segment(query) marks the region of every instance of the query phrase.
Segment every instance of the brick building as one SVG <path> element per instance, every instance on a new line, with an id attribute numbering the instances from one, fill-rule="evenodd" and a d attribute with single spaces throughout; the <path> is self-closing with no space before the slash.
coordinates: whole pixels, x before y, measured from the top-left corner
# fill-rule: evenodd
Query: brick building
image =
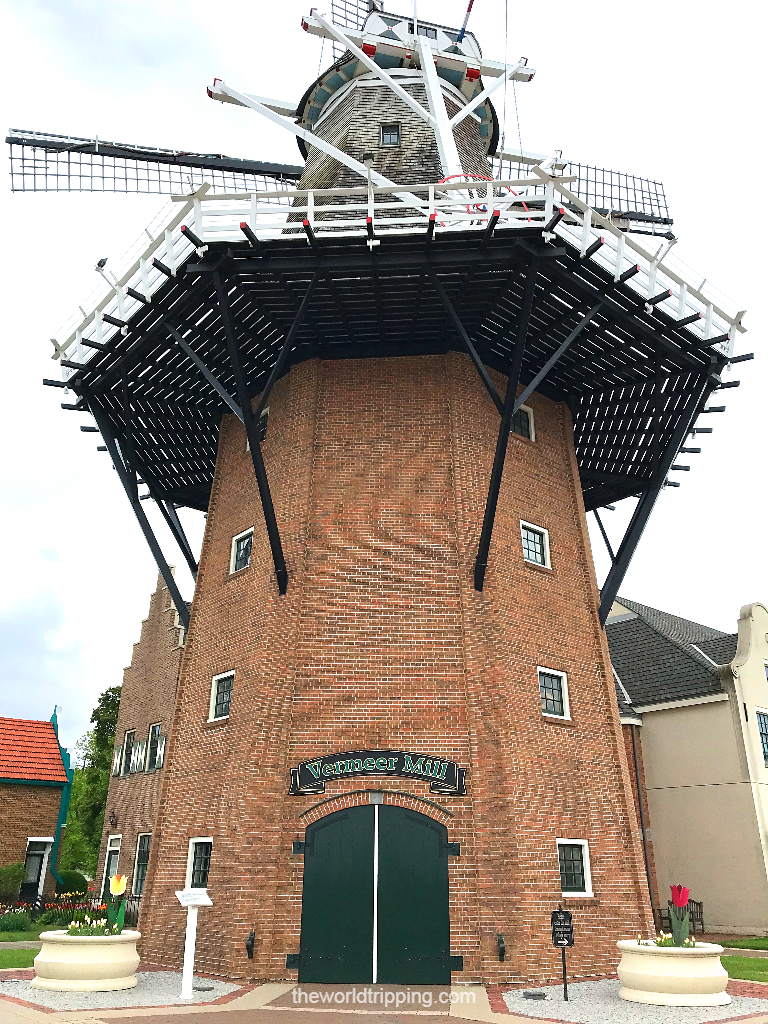
<path id="1" fill-rule="evenodd" d="M 20 893 L 2 893 L 6 898 L 19 896 L 23 901 L 32 903 L 45 894 L 52 893 L 59 878 L 56 867 L 61 831 L 65 825 L 74 771 L 69 767 L 69 753 L 59 745 L 57 716 L 55 710 L 50 722 L 5 718 L 0 719 L 0 866 L 23 862 L 25 871 Z"/>
<path id="2" fill-rule="evenodd" d="M 131 662 L 124 672 L 116 734 L 116 745 L 104 819 L 104 831 L 95 883 L 103 889 L 111 876 L 118 872 L 128 876 L 128 895 L 142 896 L 147 866 L 158 809 L 166 740 L 174 712 L 178 672 L 184 641 L 184 630 L 166 587 L 159 577 L 157 587 L 151 598 L 148 616 L 142 623 L 140 639 L 134 646 Z"/>
<path id="3" fill-rule="evenodd" d="M 604 975 L 617 964 L 616 938 L 653 930 L 641 835 L 603 621 L 674 459 L 726 364 L 720 311 L 708 302 L 705 339 L 679 333 L 704 317 L 696 285 L 665 278 L 660 261 L 572 193 L 556 207 L 554 162 L 532 157 L 534 181 L 475 184 L 498 140 L 497 118 L 479 76 L 531 80 L 531 69 L 486 61 L 472 35 L 382 13 L 378 3 L 341 57 L 314 82 L 298 104 L 257 100 L 215 82 L 210 95 L 275 115 L 305 143 L 304 189 L 246 199 L 194 194 L 91 319 L 119 328 L 91 354 L 79 344 L 90 318 L 65 346 L 66 381 L 93 417 L 186 628 L 139 922 L 145 963 L 179 967 L 186 921 L 175 894 L 181 888 L 207 888 L 214 905 L 199 912 L 196 969 L 237 978 L 341 982 L 539 981 L 558 976 L 559 958 L 550 941 L 550 913 L 560 904 L 574 913 L 579 937 L 569 961 L 576 976 Z M 585 511 L 641 494 L 602 591 L 597 590 Z M 189 614 L 141 507 L 138 486 L 145 483 L 197 578 Z M 125 696 L 111 796 L 158 782 L 141 778 L 146 752 L 128 755 L 160 712 L 134 717 Z M 207 512 L 199 565 L 176 515 L 177 504 Z M 303 27 L 339 39 L 332 25 L 314 10 Z M 648 301 L 630 287 L 642 265 Z"/>

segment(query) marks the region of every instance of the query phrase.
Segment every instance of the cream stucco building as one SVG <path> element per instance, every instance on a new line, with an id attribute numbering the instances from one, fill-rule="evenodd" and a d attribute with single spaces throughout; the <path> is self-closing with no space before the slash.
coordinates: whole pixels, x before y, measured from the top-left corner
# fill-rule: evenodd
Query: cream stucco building
<path id="1" fill-rule="evenodd" d="M 690 888 L 692 898 L 703 901 L 706 931 L 739 934 L 768 934 L 768 610 L 759 602 L 742 607 L 736 634 L 727 634 L 619 597 L 606 624 L 628 748 L 640 790 L 645 792 L 640 816 L 654 905 L 666 906 L 670 884 L 682 883 Z"/>

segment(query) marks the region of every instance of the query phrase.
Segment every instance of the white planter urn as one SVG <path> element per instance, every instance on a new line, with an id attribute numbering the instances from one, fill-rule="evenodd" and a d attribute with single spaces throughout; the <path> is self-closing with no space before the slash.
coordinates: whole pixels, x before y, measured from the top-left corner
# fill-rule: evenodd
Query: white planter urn
<path id="1" fill-rule="evenodd" d="M 621 985 L 619 996 L 625 1000 L 659 1005 L 678 1006 L 708 1006 L 729 1004 L 732 1000 L 725 990 L 729 977 L 719 960 L 724 947 L 710 943 L 698 943 L 693 947 L 658 946 L 653 941 L 645 940 L 640 944 L 635 940 L 621 940 L 616 943 L 622 955 L 617 971 Z"/>
<path id="2" fill-rule="evenodd" d="M 40 935 L 42 948 L 34 960 L 36 976 L 30 984 L 34 988 L 61 991 L 108 991 L 132 988 L 138 984 L 135 973 L 140 961 L 135 942 L 141 937 L 141 932 L 125 929 L 121 934 L 102 936 L 67 935 L 65 930 L 44 931 Z"/>

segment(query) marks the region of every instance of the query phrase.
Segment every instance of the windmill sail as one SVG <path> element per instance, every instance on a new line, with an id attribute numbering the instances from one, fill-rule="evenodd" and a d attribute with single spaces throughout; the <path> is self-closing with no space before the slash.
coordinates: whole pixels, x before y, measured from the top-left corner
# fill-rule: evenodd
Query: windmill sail
<path id="1" fill-rule="evenodd" d="M 168 149 L 145 147 L 130 144 L 12 129 L 6 139 L 10 149 L 11 187 L 13 191 L 67 191 L 186 194 L 198 188 L 204 181 L 210 183 L 212 192 L 259 191 L 272 188 L 287 188 L 301 176 L 302 168 L 298 166 L 229 157 L 223 154 L 206 154 Z"/>

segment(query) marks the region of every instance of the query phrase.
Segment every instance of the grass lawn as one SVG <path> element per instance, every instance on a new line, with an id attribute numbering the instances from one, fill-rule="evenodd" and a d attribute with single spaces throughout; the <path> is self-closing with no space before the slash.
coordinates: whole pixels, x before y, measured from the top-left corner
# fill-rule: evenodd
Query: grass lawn
<path id="1" fill-rule="evenodd" d="M 0 949 L 0 969 L 17 968 L 28 968 L 33 966 L 34 959 L 38 952 L 36 949 Z"/>
<path id="2" fill-rule="evenodd" d="M 768 937 L 755 937 L 751 938 L 743 938 L 725 939 L 719 940 L 721 944 L 729 948 L 741 948 L 761 950 L 768 950 Z"/>
<path id="3" fill-rule="evenodd" d="M 15 931 L 11 932 L 0 931 L 0 943 L 7 942 L 30 941 L 39 941 L 40 931 L 51 930 L 57 927 L 56 925 L 33 925 L 29 930 L 22 932 Z"/>
<path id="4" fill-rule="evenodd" d="M 722 956 L 721 961 L 729 976 L 735 979 L 763 982 L 768 983 L 768 958 L 728 956 Z"/>

